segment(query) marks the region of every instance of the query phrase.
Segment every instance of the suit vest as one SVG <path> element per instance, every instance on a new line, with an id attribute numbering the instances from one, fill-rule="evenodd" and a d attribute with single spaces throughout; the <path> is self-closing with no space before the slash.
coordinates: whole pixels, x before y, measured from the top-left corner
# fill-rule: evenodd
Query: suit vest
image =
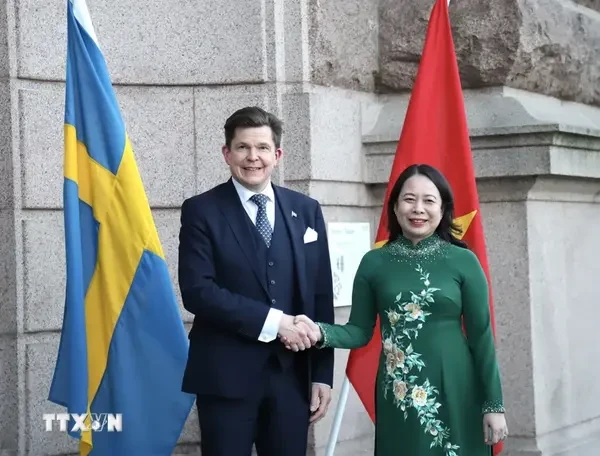
<path id="1" fill-rule="evenodd" d="M 300 298 L 291 238 L 284 216 L 276 199 L 275 204 L 275 224 L 269 249 L 251 220 L 247 218 L 248 222 L 251 226 L 255 247 L 257 264 L 260 272 L 260 276 L 264 278 L 271 302 L 272 307 L 282 310 L 285 314 L 292 315 L 299 314 L 301 307 Z M 279 340 L 272 341 L 273 350 L 277 357 L 284 366 L 289 366 L 293 360 L 294 353 L 287 350 Z"/>

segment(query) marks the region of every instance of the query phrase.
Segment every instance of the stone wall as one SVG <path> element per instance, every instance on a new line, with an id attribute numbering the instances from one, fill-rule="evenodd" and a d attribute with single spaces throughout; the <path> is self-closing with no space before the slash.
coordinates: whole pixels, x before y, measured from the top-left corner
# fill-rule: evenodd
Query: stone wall
<path id="1" fill-rule="evenodd" d="M 504 85 L 582 103 L 600 105 L 600 17 L 597 12 L 600 8 L 598 1 L 590 0 L 577 2 L 585 6 L 579 6 L 570 1 L 552 0 L 507 0 L 492 2 L 485 0 L 457 0 L 450 3 L 451 20 L 463 86 L 469 88 Z M 409 90 L 416 72 L 432 2 L 404 0 L 380 0 L 380 44 L 378 90 L 388 92 Z"/>
<path id="2" fill-rule="evenodd" d="M 263 0 L 178 2 L 122 0 L 87 2 L 111 73 L 174 281 L 176 269 L 179 206 L 183 200 L 228 178 L 220 152 L 224 119 L 242 105 L 257 104 L 278 113 L 285 123 L 283 164 L 275 181 L 320 199 L 327 221 L 369 221 L 375 233 L 391 162 L 404 116 L 433 0 Z M 600 398 L 593 388 L 600 340 L 592 324 L 600 318 L 595 305 L 600 297 L 594 286 L 596 257 L 600 249 L 595 231 L 600 205 L 600 107 L 599 65 L 600 15 L 597 1 L 521 0 L 452 0 L 450 11 L 463 83 L 490 260 L 497 314 L 500 360 L 505 386 L 511 439 L 507 443 L 507 456 L 595 456 L 600 439 Z M 56 355 L 63 310 L 65 277 L 61 203 L 65 41 L 65 1 L 13 0 L 0 10 L 0 456 L 75 453 L 76 443 L 59 432 L 45 433 L 41 414 L 63 410 L 46 400 Z M 372 454 L 373 426 L 352 390 L 343 420 L 337 455 Z M 337 351 L 335 400 L 327 417 L 310 431 L 311 454 L 324 455 L 348 353 Z M 194 411 L 181 438 L 180 453 L 197 451 L 199 435 Z M 347 321 L 348 308 L 337 308 L 338 322 Z M 188 325 L 192 317 L 182 309 L 182 317 Z"/>

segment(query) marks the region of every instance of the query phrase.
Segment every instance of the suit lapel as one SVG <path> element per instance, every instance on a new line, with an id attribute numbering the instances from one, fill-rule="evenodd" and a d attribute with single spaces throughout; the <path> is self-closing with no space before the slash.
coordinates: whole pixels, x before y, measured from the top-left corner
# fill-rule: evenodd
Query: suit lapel
<path id="1" fill-rule="evenodd" d="M 290 240 L 292 245 L 293 255 L 300 294 L 302 299 L 302 304 L 306 303 L 305 295 L 306 291 L 305 256 L 304 253 L 302 224 L 301 220 L 297 217 L 298 208 L 293 207 L 291 202 L 284 192 L 280 191 L 278 187 L 273 185 L 275 196 L 276 204 L 278 204 L 282 214 L 285 224 L 290 235 Z M 276 220 L 276 224 L 279 222 Z"/>
<path id="2" fill-rule="evenodd" d="M 224 187 L 224 191 L 221 200 L 222 204 L 219 207 L 224 217 L 229 224 L 239 245 L 241 250 L 246 257 L 256 277 L 267 294 L 268 294 L 266 279 L 260 272 L 256 259 L 256 253 L 253 247 L 254 245 L 252 238 L 253 234 L 251 233 L 247 214 L 243 207 L 233 184 L 230 179 Z"/>

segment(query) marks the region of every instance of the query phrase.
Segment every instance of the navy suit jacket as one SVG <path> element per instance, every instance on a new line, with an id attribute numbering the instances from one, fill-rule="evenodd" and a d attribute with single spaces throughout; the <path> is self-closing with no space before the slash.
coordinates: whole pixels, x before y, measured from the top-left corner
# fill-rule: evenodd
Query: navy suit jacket
<path id="1" fill-rule="evenodd" d="M 281 344 L 278 339 L 268 344 L 257 340 L 271 305 L 265 278 L 259 272 L 246 213 L 231 180 L 204 193 L 185 200 L 181 209 L 181 220 L 178 276 L 184 307 L 195 316 L 189 336 L 190 342 L 188 361 L 183 382 L 183 391 L 194 394 L 215 395 L 232 398 L 245 396 L 254 382 L 258 380 L 269 356 L 273 353 L 271 344 Z M 275 223 L 285 223 L 292 234 L 293 255 L 299 288 L 302 313 L 314 320 L 329 323 L 334 323 L 332 279 L 326 229 L 320 205 L 317 201 L 303 194 L 274 185 L 275 204 L 279 204 L 284 217 Z M 334 350 L 312 348 L 303 354 L 299 352 L 294 356 L 308 356 L 306 377 L 309 383 L 316 382 L 333 385 Z M 305 244 L 303 238 L 308 226 L 318 233 L 318 241 Z"/>

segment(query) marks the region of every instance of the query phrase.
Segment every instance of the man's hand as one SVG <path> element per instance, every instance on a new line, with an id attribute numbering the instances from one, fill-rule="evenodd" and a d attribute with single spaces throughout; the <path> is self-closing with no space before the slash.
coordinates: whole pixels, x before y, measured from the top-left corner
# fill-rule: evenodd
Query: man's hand
<path id="1" fill-rule="evenodd" d="M 293 318 L 293 323 L 297 330 L 306 335 L 306 339 L 303 339 L 302 344 L 300 344 L 291 339 L 280 331 L 279 336 L 280 339 L 287 349 L 295 351 L 307 349 L 316 344 L 321 340 L 322 336 L 320 327 L 314 323 L 311 319 L 304 315 L 299 315 Z M 308 344 L 306 341 L 308 338 Z"/>
<path id="2" fill-rule="evenodd" d="M 302 323 L 307 325 L 309 329 L 308 336 L 312 343 L 313 346 L 320 341 L 322 337 L 321 331 L 319 326 L 313 322 L 310 318 L 305 315 L 299 315 L 294 318 L 294 323 L 298 325 Z"/>
<path id="3" fill-rule="evenodd" d="M 327 385 L 317 383 L 312 385 L 312 391 L 310 409 L 311 415 L 309 421 L 311 423 L 315 423 L 324 417 L 331 401 L 331 388 Z"/>
<path id="4" fill-rule="evenodd" d="M 314 345 L 321 340 L 321 329 L 318 325 L 305 315 L 296 315 L 296 318 L 294 318 L 294 323 L 298 325 L 304 323 L 309 329 L 308 337 L 312 343 Z"/>
<path id="5" fill-rule="evenodd" d="M 279 327 L 278 334 L 282 342 L 284 342 L 287 348 L 296 352 L 300 350 L 304 350 L 311 347 L 311 341 L 308 336 L 310 329 L 306 323 L 300 322 L 297 324 L 294 323 L 294 317 L 289 315 L 284 314 L 281 319 Z"/>

